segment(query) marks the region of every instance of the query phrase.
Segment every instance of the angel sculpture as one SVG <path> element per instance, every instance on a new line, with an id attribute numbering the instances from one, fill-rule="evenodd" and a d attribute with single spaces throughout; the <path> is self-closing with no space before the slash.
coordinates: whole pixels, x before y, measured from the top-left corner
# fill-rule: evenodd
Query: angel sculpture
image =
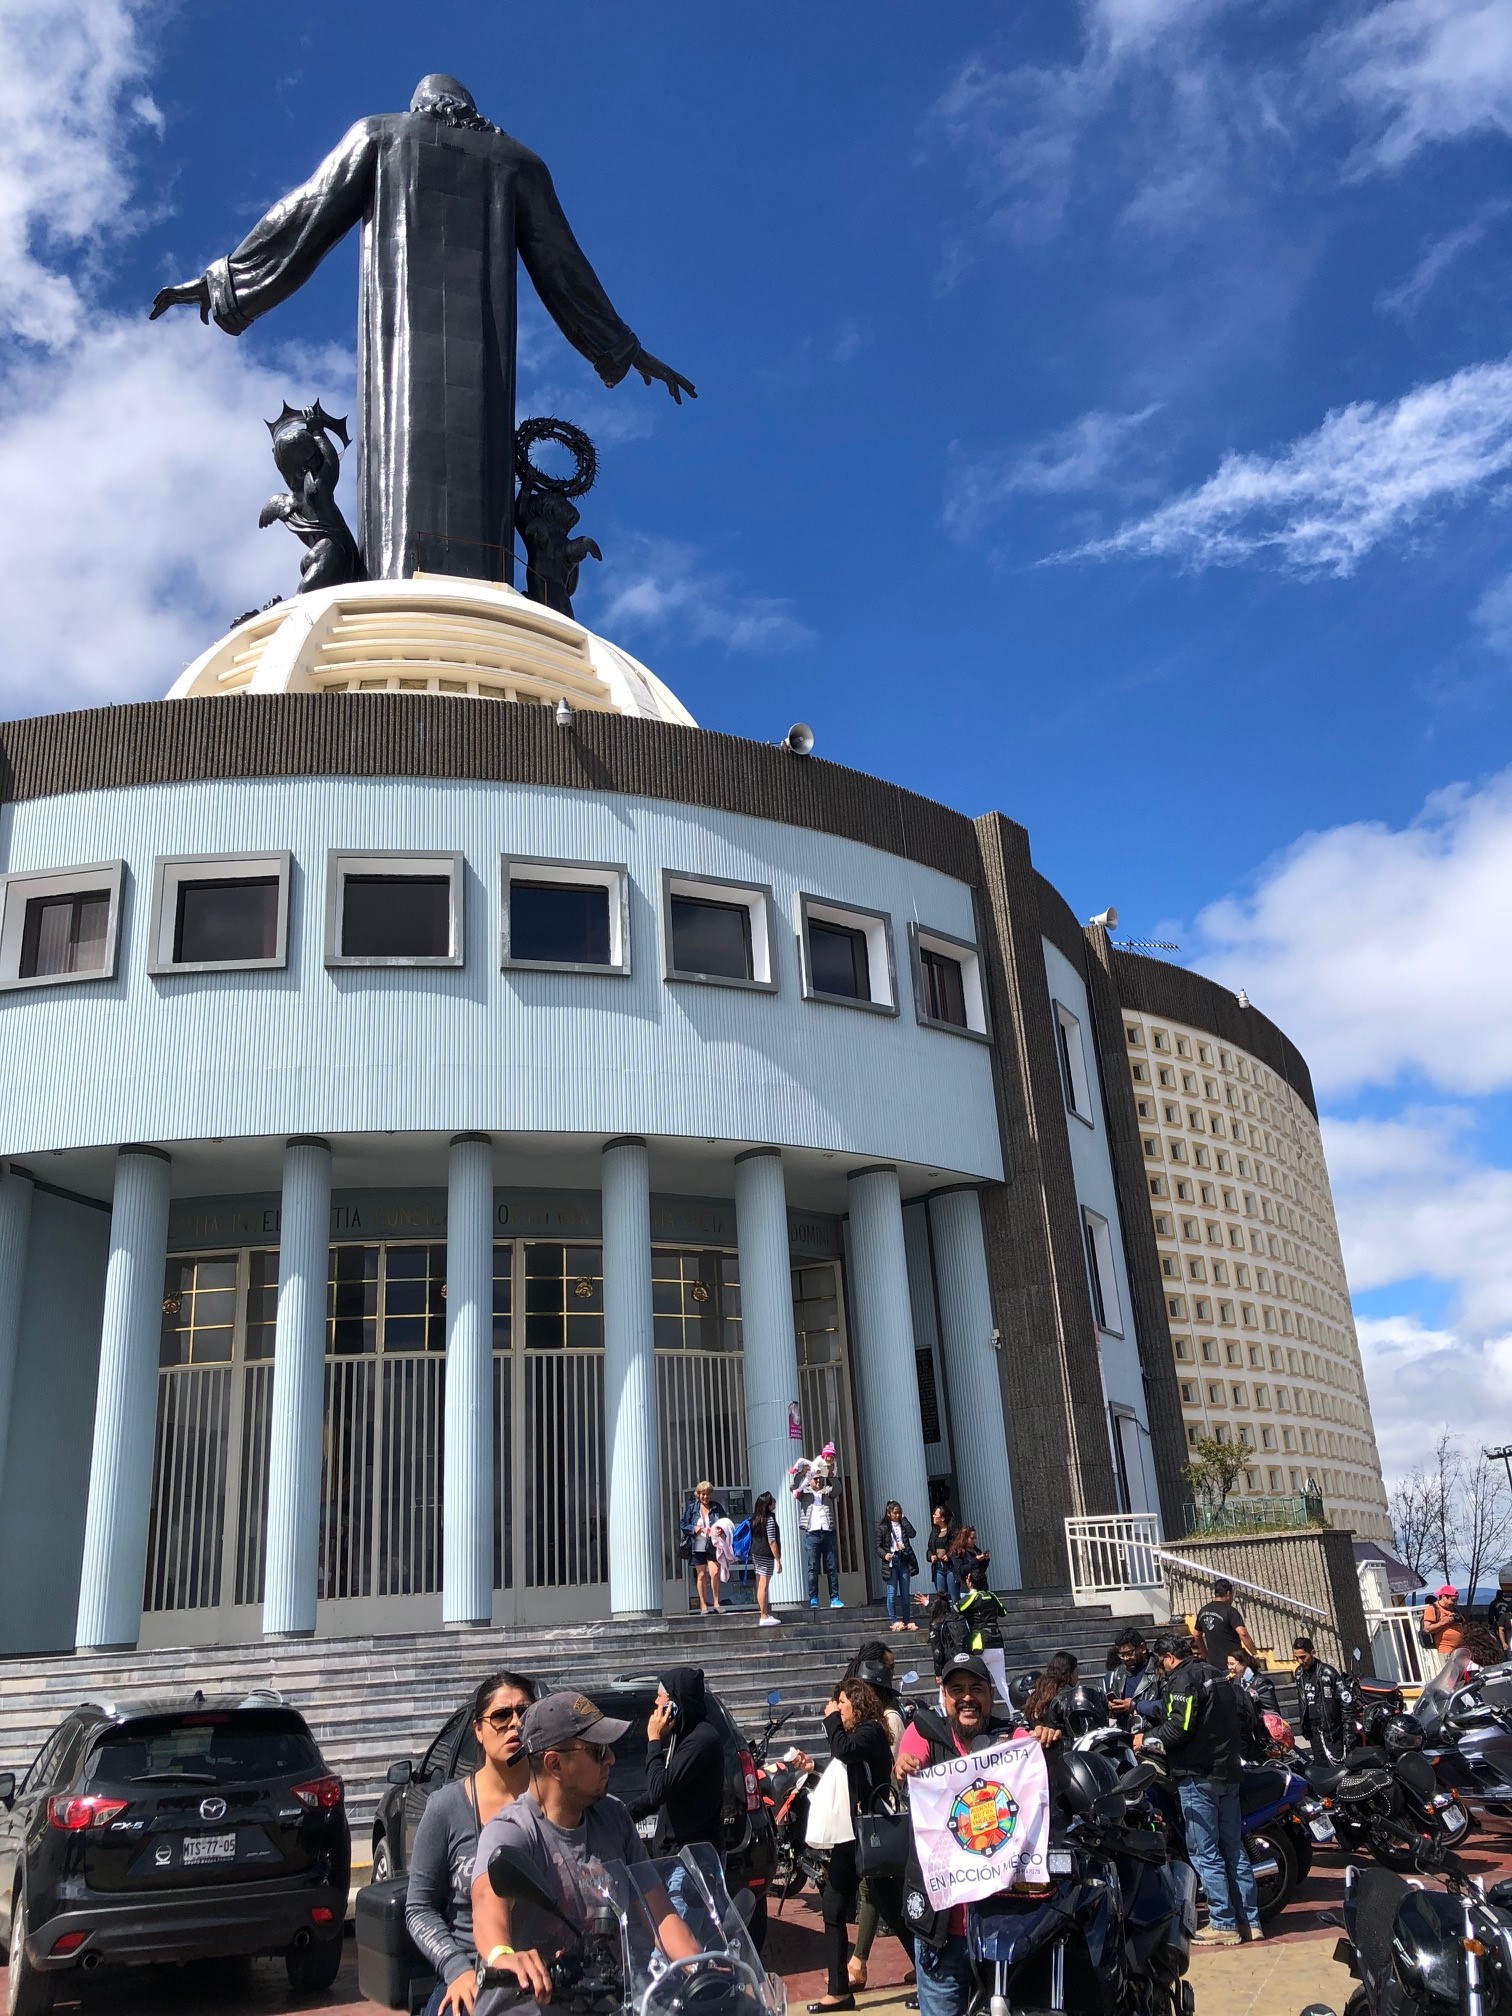
<path id="1" fill-rule="evenodd" d="M 326 415 L 318 401 L 311 408 L 295 409 L 285 403 L 278 419 L 268 422 L 275 464 L 289 487 L 269 499 L 259 515 L 260 528 L 281 520 L 309 550 L 301 564 L 300 593 L 365 579 L 365 572 L 355 539 L 334 497 L 341 461 L 331 436 L 349 447 L 346 419 Z"/>

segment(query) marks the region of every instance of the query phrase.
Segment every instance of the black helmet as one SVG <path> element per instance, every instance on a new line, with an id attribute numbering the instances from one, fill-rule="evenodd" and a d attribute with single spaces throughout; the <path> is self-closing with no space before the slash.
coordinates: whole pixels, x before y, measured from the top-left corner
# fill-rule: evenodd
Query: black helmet
<path id="1" fill-rule="evenodd" d="M 1110 1719 L 1105 1695 L 1101 1689 L 1084 1683 L 1078 1683 L 1062 1696 L 1062 1714 L 1066 1732 L 1074 1738 L 1108 1725 Z"/>
<path id="2" fill-rule="evenodd" d="M 1096 1752 L 1073 1752 L 1066 1755 L 1062 1761 L 1063 1772 L 1061 1794 L 1068 1811 L 1079 1816 L 1089 1813 L 1098 1800 L 1118 1788 L 1119 1773 L 1110 1759 Z"/>
<path id="3" fill-rule="evenodd" d="M 1419 1750 L 1424 1746 L 1424 1731 L 1422 1725 L 1412 1716 L 1402 1713 L 1391 1715 L 1385 1722 L 1380 1740 L 1389 1755 L 1398 1756 L 1408 1751 Z"/>
<path id="4" fill-rule="evenodd" d="M 884 1661 L 877 1659 L 864 1659 L 857 1663 L 853 1676 L 878 1691 L 888 1695 L 893 1691 L 894 1683 L 892 1673 Z"/>
<path id="5" fill-rule="evenodd" d="M 1022 1712 L 1039 1676 L 1034 1672 L 1024 1672 L 1015 1676 L 1009 1684 L 1008 1691 L 1010 1705 L 1017 1711 Z"/>

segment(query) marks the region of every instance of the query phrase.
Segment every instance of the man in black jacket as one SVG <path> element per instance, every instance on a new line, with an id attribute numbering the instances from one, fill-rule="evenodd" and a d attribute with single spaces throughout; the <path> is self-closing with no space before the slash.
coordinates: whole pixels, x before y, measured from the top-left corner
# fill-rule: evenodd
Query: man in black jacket
<path id="1" fill-rule="evenodd" d="M 705 1677 L 701 1668 L 673 1667 L 660 1676 L 656 1702 L 647 1725 L 646 1796 L 650 1805 L 665 1808 L 669 1825 L 679 1847 L 695 1842 L 707 1843 L 722 1855 L 724 1848 L 723 1812 L 725 1788 L 725 1759 L 722 1738 L 706 1717 Z"/>
<path id="2" fill-rule="evenodd" d="M 1340 1690 L 1340 1676 L 1337 1670 L 1317 1657 L 1312 1638 L 1298 1635 L 1293 1645 L 1300 1728 L 1317 1761 L 1336 1764 L 1342 1762 L 1349 1745 Z"/>
<path id="3" fill-rule="evenodd" d="M 1139 1701 L 1155 1699 L 1161 1689 L 1161 1673 L 1142 1634 L 1130 1627 L 1116 1644 L 1116 1663 L 1110 1667 L 1104 1682 L 1110 1715 L 1124 1726 L 1128 1727 Z"/>
<path id="4" fill-rule="evenodd" d="M 1165 1720 L 1135 1745 L 1161 1744 L 1181 1803 L 1188 1858 L 1201 1883 L 1208 1904 L 1209 1924 L 1193 1936 L 1196 1944 L 1230 1946 L 1240 1943 L 1239 1921 L 1247 1922 L 1250 1939 L 1263 1937 L 1254 1874 L 1244 1846 L 1239 1794 L 1241 1756 L 1238 1708 L 1227 1680 L 1218 1680 L 1198 1654 L 1193 1640 L 1184 1634 L 1163 1634 L 1155 1639 L 1153 1654 L 1165 1680 Z"/>

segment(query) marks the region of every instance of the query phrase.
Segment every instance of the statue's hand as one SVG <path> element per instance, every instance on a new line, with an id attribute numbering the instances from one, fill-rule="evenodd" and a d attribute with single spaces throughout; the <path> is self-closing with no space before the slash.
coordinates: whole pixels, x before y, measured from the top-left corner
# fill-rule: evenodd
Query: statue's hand
<path id="1" fill-rule="evenodd" d="M 671 367 L 640 347 L 632 360 L 632 368 L 638 371 L 647 387 L 654 381 L 663 382 L 676 403 L 681 404 L 684 392 L 690 398 L 697 398 L 696 388 L 691 382 Z"/>
<path id="2" fill-rule="evenodd" d="M 154 297 L 149 319 L 156 320 L 172 307 L 180 305 L 194 305 L 198 307 L 201 323 L 208 323 L 210 316 L 210 294 L 207 280 L 202 276 L 193 281 L 164 287 Z"/>

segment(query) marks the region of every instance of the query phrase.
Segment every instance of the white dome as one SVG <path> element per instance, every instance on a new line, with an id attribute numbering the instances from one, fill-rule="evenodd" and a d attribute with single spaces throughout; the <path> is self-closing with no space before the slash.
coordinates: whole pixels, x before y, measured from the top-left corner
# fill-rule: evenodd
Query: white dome
<path id="1" fill-rule="evenodd" d="M 499 583 L 422 573 L 407 580 L 365 582 L 293 596 L 241 623 L 189 665 L 169 691 L 170 700 L 242 693 L 412 691 L 555 706 L 564 697 L 574 709 L 607 711 L 690 726 L 698 725 L 669 689 L 637 659 L 578 623 Z"/>

